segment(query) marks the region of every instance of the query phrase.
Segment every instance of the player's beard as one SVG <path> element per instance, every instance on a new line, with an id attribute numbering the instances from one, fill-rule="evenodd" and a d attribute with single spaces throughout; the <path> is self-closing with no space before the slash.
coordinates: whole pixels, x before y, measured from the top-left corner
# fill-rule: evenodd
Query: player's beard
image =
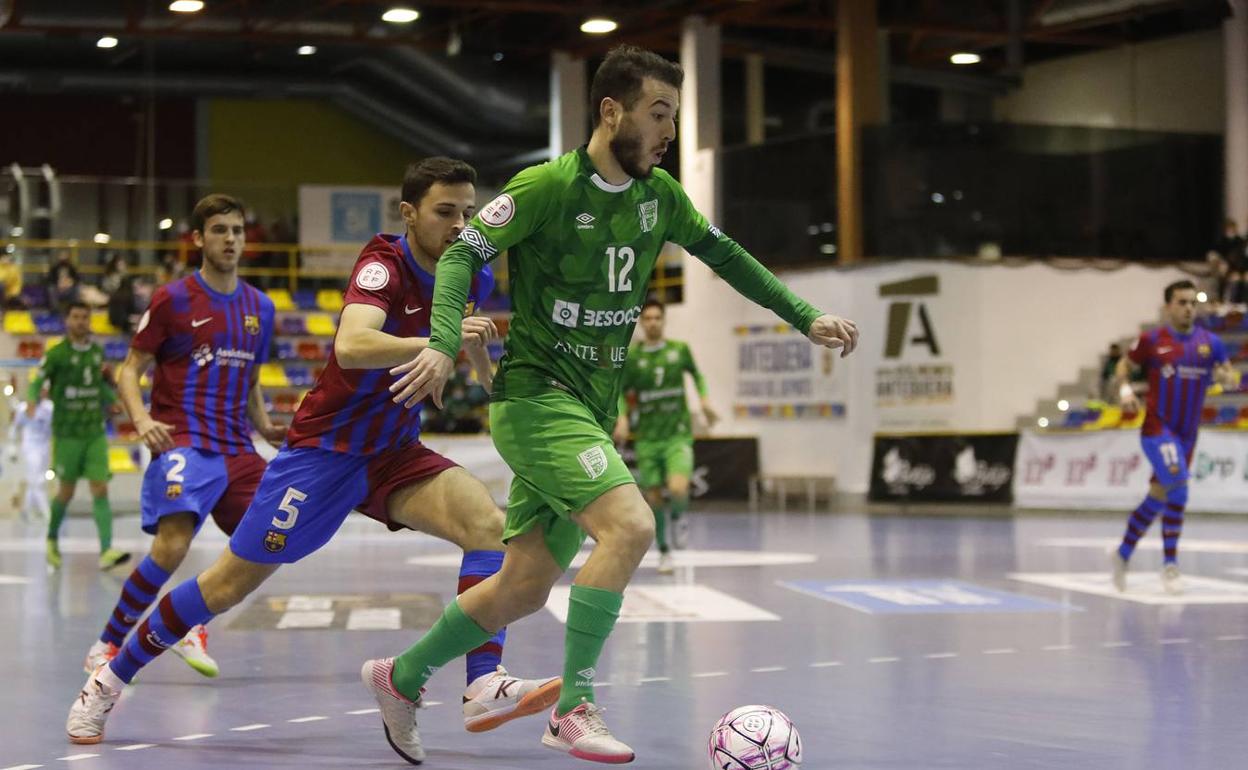
<path id="1" fill-rule="evenodd" d="M 635 128 L 630 119 L 625 118 L 615 136 L 611 139 L 609 145 L 612 153 L 624 172 L 633 178 L 644 179 L 649 177 L 653 170 L 653 166 L 643 167 L 644 159 L 646 154 L 643 145 L 644 140 L 640 131 Z"/>

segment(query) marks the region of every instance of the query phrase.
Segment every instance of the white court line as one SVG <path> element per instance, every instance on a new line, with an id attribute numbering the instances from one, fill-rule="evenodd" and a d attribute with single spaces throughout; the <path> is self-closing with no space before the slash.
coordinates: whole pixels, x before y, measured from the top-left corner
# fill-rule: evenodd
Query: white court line
<path id="1" fill-rule="evenodd" d="M 709 678 L 727 676 L 729 672 L 721 671 L 715 671 L 711 672 L 694 673 L 691 678 Z"/>
<path id="2" fill-rule="evenodd" d="M 959 657 L 959 653 L 947 652 L 940 653 L 925 654 L 923 658 L 930 659 L 947 659 Z"/>
<path id="3" fill-rule="evenodd" d="M 767 673 L 785 671 L 787 667 L 779 666 L 772 666 L 768 667 L 759 667 L 750 669 L 750 673 Z"/>
<path id="4" fill-rule="evenodd" d="M 158 744 L 142 743 L 120 747 L 116 747 L 116 751 L 135 751 L 154 747 Z"/>
<path id="5" fill-rule="evenodd" d="M 380 712 L 380 708 L 372 708 L 368 709 L 363 709 L 353 710 L 345 712 L 345 714 L 350 715 L 358 715 L 378 713 Z"/>
<path id="6" fill-rule="evenodd" d="M 1128 641 L 1115 641 L 1111 642 L 1104 642 L 1101 647 L 1108 648 L 1124 648 L 1133 646 L 1133 643 Z"/>
<path id="7" fill-rule="evenodd" d="M 592 685 L 596 688 L 604 687 L 608 687 L 612 686 L 612 682 L 597 682 Z"/>
<path id="8" fill-rule="evenodd" d="M 671 677 L 643 677 L 638 680 L 638 683 L 641 684 L 655 682 L 664 682 L 671 681 Z"/>
<path id="9" fill-rule="evenodd" d="M 242 732 L 248 732 L 267 728 L 272 725 L 261 723 L 254 723 L 256 724 L 251 724 L 230 728 L 231 731 Z"/>
<path id="10" fill-rule="evenodd" d="M 40 764 L 24 764 L 22 765 L 16 765 L 1 769 L 0 770 L 35 770 L 44 766 Z"/>
<path id="11" fill-rule="evenodd" d="M 442 702 L 436 701 L 422 701 L 422 708 L 429 708 L 442 705 Z"/>
<path id="12" fill-rule="evenodd" d="M 844 664 L 840 661 L 826 661 L 824 662 L 817 662 L 810 664 L 810 667 L 815 668 L 821 668 L 841 666 Z"/>
<path id="13" fill-rule="evenodd" d="M 1188 644 L 1192 641 L 1187 638 L 1176 638 L 1172 639 L 1163 639 L 1158 641 L 1158 645 L 1171 645 Z"/>
<path id="14" fill-rule="evenodd" d="M 896 657 L 876 657 L 868 659 L 868 663 L 892 663 L 900 661 L 900 658 Z"/>
<path id="15" fill-rule="evenodd" d="M 204 738 L 213 737 L 214 734 L 204 733 L 197 733 L 173 738 L 174 741 L 192 741 L 199 740 Z"/>
<path id="16" fill-rule="evenodd" d="M 76 754 L 58 758 L 61 761 L 71 762 L 98 757 L 100 754 L 89 753 L 84 754 Z"/>
<path id="17" fill-rule="evenodd" d="M 1248 640 L 1248 636 L 1240 635 L 1223 635 L 1214 638 L 1218 641 L 1244 641 Z"/>
<path id="18" fill-rule="evenodd" d="M 327 720 L 329 717 L 317 715 L 309 716 L 299 718 L 289 719 L 286 721 L 289 723 L 304 723 Z"/>
<path id="19" fill-rule="evenodd" d="M 1065 644 L 1059 645 L 1047 645 L 1041 648 L 1043 651 L 1067 651 L 1075 649 L 1075 645 Z"/>
<path id="20" fill-rule="evenodd" d="M 1019 651 L 1015 648 L 996 648 L 992 649 L 987 649 L 982 651 L 982 654 L 989 655 L 1013 654 Z"/>

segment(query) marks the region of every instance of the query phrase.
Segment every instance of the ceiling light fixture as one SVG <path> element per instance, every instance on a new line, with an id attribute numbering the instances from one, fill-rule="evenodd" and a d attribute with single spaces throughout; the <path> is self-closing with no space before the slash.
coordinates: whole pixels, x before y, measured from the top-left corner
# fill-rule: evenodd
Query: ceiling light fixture
<path id="1" fill-rule="evenodd" d="M 111 49 L 116 47 L 119 42 L 117 38 L 110 36 L 103 36 L 97 40 L 96 47 L 103 49 Z"/>
<path id="2" fill-rule="evenodd" d="M 181 13 L 195 13 L 201 11 L 204 7 L 205 3 L 201 0 L 175 0 L 169 4 L 169 11 Z"/>
<path id="3" fill-rule="evenodd" d="M 304 45 L 297 48 L 297 54 L 307 56 L 317 53 L 317 47 L 310 45 Z"/>
<path id="4" fill-rule="evenodd" d="M 957 65 L 966 65 L 981 63 L 981 55 L 971 52 L 959 52 L 950 55 L 950 62 Z"/>
<path id="5" fill-rule="evenodd" d="M 391 23 L 395 23 L 402 24 L 414 22 L 419 18 L 419 12 L 413 9 L 404 7 L 395 7 L 386 11 L 382 16 L 382 20 Z"/>
<path id="6" fill-rule="evenodd" d="M 580 27 L 581 31 L 588 34 L 606 34 L 614 31 L 618 28 L 618 24 L 614 20 L 603 18 L 591 18 L 582 23 Z"/>

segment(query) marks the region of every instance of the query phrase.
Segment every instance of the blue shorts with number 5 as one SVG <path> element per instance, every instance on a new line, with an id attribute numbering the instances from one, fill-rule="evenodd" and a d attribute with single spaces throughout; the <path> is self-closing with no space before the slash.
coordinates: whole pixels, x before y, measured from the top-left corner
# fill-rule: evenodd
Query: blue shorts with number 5
<path id="1" fill-rule="evenodd" d="M 1168 429 L 1164 429 L 1158 436 L 1141 436 L 1142 448 L 1154 471 L 1153 480 L 1168 488 L 1188 481 L 1190 463 L 1195 443 L 1195 436 L 1184 440 Z"/>
<path id="2" fill-rule="evenodd" d="M 316 551 L 329 541 L 352 510 L 356 509 L 396 530 L 404 527 L 389 520 L 387 500 L 394 491 L 458 466 L 419 442 L 370 456 L 353 455 L 312 447 L 284 447 L 269 465 L 252 502 L 230 540 L 230 550 L 240 558 L 257 563 L 293 563 Z"/>

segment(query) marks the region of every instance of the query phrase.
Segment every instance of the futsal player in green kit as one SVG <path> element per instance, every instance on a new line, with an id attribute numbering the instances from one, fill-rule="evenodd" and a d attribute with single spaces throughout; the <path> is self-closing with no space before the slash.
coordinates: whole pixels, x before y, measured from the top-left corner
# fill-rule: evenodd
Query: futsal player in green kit
<path id="1" fill-rule="evenodd" d="M 667 521 L 670 513 L 672 533 L 671 545 L 680 550 L 687 545 L 688 522 L 684 515 L 689 506 L 689 488 L 693 467 L 693 441 L 691 417 L 685 394 L 685 373 L 692 375 L 701 401 L 701 408 L 708 428 L 719 419 L 709 404 L 706 381 L 694 362 L 688 344 L 664 338 L 665 306 L 652 298 L 643 304 L 640 317 L 643 339 L 630 348 L 624 369 L 619 411 L 614 436 L 617 445 L 623 445 L 629 435 L 630 411 L 636 411 L 636 422 L 632 432 L 641 488 L 654 513 L 657 543 L 660 553 L 658 572 L 672 574 L 674 566 L 667 537 Z"/>
<path id="2" fill-rule="evenodd" d="M 52 451 L 53 469 L 59 485 L 58 491 L 51 504 L 51 516 L 47 537 L 46 556 L 49 567 L 60 568 L 62 561 L 59 545 L 59 532 L 79 479 L 87 478 L 93 500 L 92 508 L 100 545 L 99 568 L 108 569 L 129 560 L 131 554 L 112 548 L 112 513 L 108 498 L 108 482 L 111 478 L 105 429 L 106 412 L 117 397 L 102 373 L 103 349 L 90 339 L 91 309 L 83 302 L 70 303 L 66 317 L 66 337 L 46 352 L 28 392 L 28 405 L 37 405 L 43 385 L 47 381 L 53 406 L 52 425 Z"/>
<path id="3" fill-rule="evenodd" d="M 587 146 L 518 173 L 445 252 L 438 266 L 429 346 L 408 363 L 395 367 L 394 399 L 412 407 L 430 394 L 439 407 L 460 346 L 460 325 L 472 275 L 502 251 L 509 251 L 513 316 L 491 399 L 490 422 L 495 446 L 515 474 L 508 503 L 502 570 L 459 596 L 423 638 L 395 659 L 391 681 L 398 692 L 417 703 L 427 679 L 440 667 L 482 643 L 504 625 L 544 607 L 549 590 L 571 563 L 588 532 L 597 543 L 573 582 L 567 617 L 563 686 L 541 741 L 545 746 L 592 762 L 625 763 L 634 760 L 633 749 L 612 736 L 593 697 L 599 657 L 620 612 L 625 588 L 654 537 L 654 516 L 612 442 L 620 384 L 629 344 L 655 262 L 665 242 L 675 242 L 703 261 L 744 296 L 772 310 L 818 344 L 851 353 L 859 337 L 855 323 L 820 311 L 795 296 L 740 246 L 706 221 L 673 178 L 657 167 L 673 139 L 683 73 L 680 66 L 643 49 L 625 45 L 610 52 L 595 74 L 591 88 L 592 136 Z"/>

